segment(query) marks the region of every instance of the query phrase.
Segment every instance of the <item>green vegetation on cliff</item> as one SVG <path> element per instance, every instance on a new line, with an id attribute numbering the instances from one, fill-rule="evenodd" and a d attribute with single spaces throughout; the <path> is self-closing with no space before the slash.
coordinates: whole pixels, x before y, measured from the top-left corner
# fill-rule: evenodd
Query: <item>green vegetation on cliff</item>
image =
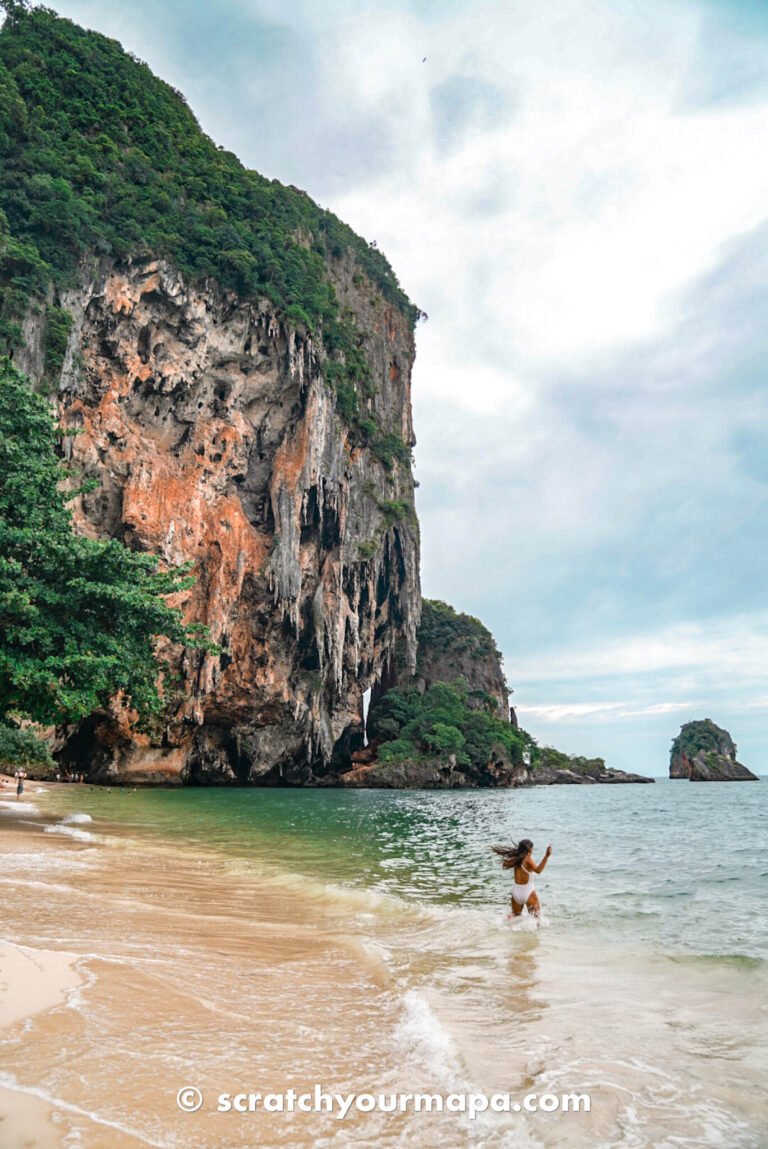
<path id="1" fill-rule="evenodd" d="M 538 747 L 533 756 L 533 765 L 542 772 L 548 770 L 565 770 L 580 774 L 587 775 L 597 779 L 607 771 L 604 759 L 600 758 L 589 759 L 582 756 L 570 755 L 557 750 L 552 747 Z"/>
<path id="2" fill-rule="evenodd" d="M 466 689 L 460 684 L 436 683 L 423 692 L 412 686 L 394 688 L 387 693 L 369 714 L 367 727 L 371 739 L 379 741 L 378 756 L 380 761 L 417 760 L 422 757 L 433 757 L 454 754 L 458 764 L 483 772 L 494 758 L 511 766 L 523 764 L 523 751 L 535 745 L 527 733 L 485 711 L 471 708 Z"/>
<path id="3" fill-rule="evenodd" d="M 692 761 L 701 750 L 708 754 L 718 754 L 729 753 L 734 759 L 737 753 L 737 749 L 728 732 L 716 725 L 712 720 L 708 719 L 693 721 L 682 726 L 680 732 L 672 743 L 671 756 L 673 760 L 682 755 Z"/>
<path id="4" fill-rule="evenodd" d="M 20 719 L 47 725 L 78 721 L 120 694 L 145 719 L 162 708 L 157 683 L 161 668 L 155 652 L 155 639 L 160 636 L 185 645 L 201 645 L 201 628 L 186 626 L 179 610 L 168 605 L 164 597 L 186 589 L 192 582 L 185 567 L 160 572 L 156 556 L 131 552 L 116 540 L 102 541 L 75 535 L 67 495 L 61 488 L 68 476 L 56 454 L 58 432 L 47 401 L 36 393 L 7 360 L 0 360 L 0 754 L 15 752 L 28 762 L 34 748 L 28 731 L 18 729 Z"/>
<path id="5" fill-rule="evenodd" d="M 54 760 L 47 744 L 29 726 L 23 727 L 12 721 L 0 721 L 0 770 L 8 765 L 29 767 L 40 766 L 49 769 L 55 766 Z"/>
<path id="6" fill-rule="evenodd" d="M 289 319 L 321 334 L 330 359 L 326 375 L 339 394 L 340 409 L 351 425 L 376 447 L 384 433 L 374 425 L 366 428 L 356 393 L 370 385 L 361 334 L 350 317 L 341 311 L 326 265 L 349 254 L 387 299 L 414 322 L 420 314 L 405 296 L 386 258 L 304 193 L 246 170 L 234 155 L 216 146 L 202 131 L 183 97 L 113 40 L 83 29 L 43 7 L 32 8 L 18 0 L 0 0 L 7 15 L 0 39 L 0 285 L 5 288 L 0 315 L 0 349 L 11 350 L 20 343 L 19 319 L 31 299 L 43 297 L 50 284 L 63 287 L 74 280 L 80 260 L 88 253 L 121 259 L 162 255 L 191 280 L 211 279 L 242 297 L 267 297 Z M 53 339 L 58 349 L 63 329 L 60 323 Z"/>
<path id="7" fill-rule="evenodd" d="M 439 600 L 424 599 L 422 606 L 422 613 L 418 636 L 419 644 L 441 651 L 466 651 L 479 658 L 500 656 L 492 634 L 477 618 L 457 611 L 448 604 Z"/>

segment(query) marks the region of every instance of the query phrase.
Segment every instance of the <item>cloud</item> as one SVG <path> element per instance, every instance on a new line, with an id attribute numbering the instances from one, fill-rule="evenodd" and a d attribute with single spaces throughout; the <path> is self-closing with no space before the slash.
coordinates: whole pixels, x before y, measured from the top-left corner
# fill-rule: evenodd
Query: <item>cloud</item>
<path id="1" fill-rule="evenodd" d="M 472 75 L 453 75 L 441 81 L 433 87 L 430 93 L 430 101 L 434 125 L 434 141 L 438 150 L 448 152 L 461 145 L 471 133 L 482 132 L 491 129 L 501 116 L 509 113 L 510 97 L 498 86 Z"/>
<path id="2" fill-rule="evenodd" d="M 584 684 L 592 680 L 618 682 L 628 677 L 646 675 L 656 690 L 660 676 L 669 677 L 669 672 L 685 672 L 684 685 L 693 682 L 715 686 L 725 683 L 728 689 L 751 687 L 768 687 L 768 611 L 721 618 L 703 623 L 677 625 L 649 633 L 625 634 L 618 640 L 599 642 L 565 651 L 558 678 L 563 682 Z M 533 656 L 518 660 L 518 670 L 529 684 L 554 679 L 551 659 Z"/>
<path id="3" fill-rule="evenodd" d="M 646 706 L 634 706 L 626 702 L 601 702 L 599 703 L 539 704 L 529 703 L 519 709 L 519 717 L 524 718 L 543 719 L 549 722 L 558 722 L 575 719 L 603 722 L 607 716 L 615 719 L 644 717 L 670 714 L 690 710 L 690 704 L 686 702 L 662 703 Z"/>
<path id="4" fill-rule="evenodd" d="M 375 227 L 407 284 L 434 320 L 443 308 L 460 321 L 451 350 L 482 322 L 485 334 L 495 327 L 503 361 L 532 355 L 539 362 L 554 362 L 657 334 L 668 324 L 664 303 L 669 293 L 710 268 L 722 243 L 762 218 L 768 181 L 768 161 L 753 147 L 766 128 L 768 106 L 684 111 L 677 106 L 679 78 L 697 63 L 700 21 L 695 10 L 653 3 L 643 20 L 640 52 L 633 36 L 639 22 L 626 4 L 611 6 L 623 16 L 606 20 L 607 4 L 551 4 L 537 16 L 530 5 L 518 5 L 519 23 L 510 18 L 508 5 L 487 5 L 482 36 L 469 19 L 454 24 L 435 65 L 438 83 L 429 90 L 431 100 L 456 78 L 439 74 L 452 64 L 463 64 L 462 84 L 473 79 L 459 49 L 495 85 L 515 114 L 495 117 L 460 139 L 460 146 L 443 153 L 418 78 L 407 77 L 408 116 L 399 121 L 406 163 L 382 175 L 381 191 L 351 188 L 339 206 L 367 235 Z M 495 203 L 506 186 L 508 207 L 485 229 L 456 209 L 490 188 Z M 373 71 L 384 75 L 391 44 L 382 46 Z M 584 34 L 592 16 L 602 35 Z M 472 306 L 466 307 L 466 285 L 473 285 Z M 430 298 L 434 282 L 441 284 L 436 300 Z M 461 115 L 451 122 L 454 132 L 461 128 Z M 429 387 L 432 372 L 420 370 Z"/>

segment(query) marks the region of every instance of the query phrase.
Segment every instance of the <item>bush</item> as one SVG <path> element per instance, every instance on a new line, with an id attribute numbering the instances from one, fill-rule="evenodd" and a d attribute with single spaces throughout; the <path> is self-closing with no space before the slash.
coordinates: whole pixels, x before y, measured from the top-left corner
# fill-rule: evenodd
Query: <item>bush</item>
<path id="1" fill-rule="evenodd" d="M 444 723 L 437 721 L 424 736 L 424 742 L 429 749 L 438 753 L 459 755 L 466 741 L 464 736 L 457 726 Z"/>
<path id="2" fill-rule="evenodd" d="M 421 756 L 415 744 L 405 739 L 396 739 L 381 746 L 378 751 L 378 757 L 380 761 L 385 763 L 419 759 Z"/>
<path id="3" fill-rule="evenodd" d="M 378 504 L 386 523 L 389 526 L 415 518 L 415 514 L 414 507 L 410 503 L 400 500 L 381 500 Z"/>
<path id="4" fill-rule="evenodd" d="M 671 753 L 672 757 L 683 754 L 689 759 L 693 759 L 699 752 L 703 751 L 707 754 L 731 753 L 735 759 L 737 752 L 737 748 L 727 731 L 716 725 L 712 720 L 708 719 L 689 722 L 682 726 L 680 732 L 672 744 Z"/>
<path id="5" fill-rule="evenodd" d="M 22 728 L 11 725 L 6 722 L 0 722 L 0 766 L 41 766 L 53 768 L 55 764 L 48 747 L 29 727 Z"/>
<path id="6" fill-rule="evenodd" d="M 489 713 L 469 708 L 467 688 L 459 684 L 436 683 L 422 693 L 415 686 L 398 687 L 391 690 L 371 709 L 368 718 L 368 730 L 370 738 L 379 742 L 378 756 L 383 762 L 429 755 L 455 755 L 458 763 L 482 771 L 495 759 L 502 759 L 510 765 L 522 764 L 524 749 L 536 747 L 533 739 L 526 733 Z"/>
<path id="7" fill-rule="evenodd" d="M 422 613 L 418 637 L 419 644 L 439 650 L 468 650 L 479 656 L 500 656 L 493 636 L 480 620 L 470 615 L 458 612 L 448 604 L 439 600 L 424 599 L 422 606 Z"/>

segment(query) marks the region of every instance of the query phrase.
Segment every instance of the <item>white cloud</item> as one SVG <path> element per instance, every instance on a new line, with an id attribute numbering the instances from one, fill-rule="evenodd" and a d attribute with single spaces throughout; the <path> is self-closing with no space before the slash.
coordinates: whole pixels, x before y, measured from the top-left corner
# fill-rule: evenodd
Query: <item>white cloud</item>
<path id="1" fill-rule="evenodd" d="M 768 613 L 753 614 L 671 626 L 650 634 L 628 634 L 615 641 L 604 640 L 572 650 L 559 650 L 555 657 L 535 656 L 525 660 L 511 655 L 504 661 L 515 680 L 531 683 L 561 679 L 573 682 L 586 682 L 591 679 L 612 680 L 643 675 L 651 678 L 662 673 L 675 672 L 695 675 L 694 681 L 721 681 L 732 690 L 734 686 L 768 685 Z"/>
<path id="2" fill-rule="evenodd" d="M 768 154 L 756 145 L 768 128 L 768 105 L 700 110 L 681 108 L 678 90 L 697 57 L 700 19 L 695 6 L 649 5 L 642 24 L 658 23 L 639 54 L 629 5 L 549 0 L 549 5 L 494 3 L 428 30 L 434 44 L 422 68 L 413 46 L 428 35 L 413 19 L 364 15 L 346 20 L 342 61 L 347 60 L 355 96 L 363 104 L 389 102 L 399 130 L 398 162 L 376 182 L 335 198 L 333 207 L 368 235 L 376 235 L 413 295 L 439 322 L 448 354 L 467 336 L 483 341 L 477 320 L 504 334 L 509 352 L 549 363 L 658 334 L 674 320 L 665 303 L 671 293 L 712 265 L 721 246 L 765 217 L 768 198 Z M 429 88 L 457 71 L 496 85 L 507 101 L 496 123 L 471 133 L 460 148 L 444 155 L 433 147 Z M 485 222 L 461 209 L 486 188 L 507 193 L 507 204 Z M 436 390 L 440 372 L 427 341 L 420 350 L 419 377 Z"/>
<path id="3" fill-rule="evenodd" d="M 518 717 L 524 724 L 530 719 L 540 719 L 550 723 L 578 720 L 602 723 L 606 718 L 619 719 L 656 716 L 688 711 L 698 703 L 685 701 L 660 703 L 644 706 L 635 706 L 626 702 L 612 702 L 545 704 L 526 703 L 518 708 Z"/>

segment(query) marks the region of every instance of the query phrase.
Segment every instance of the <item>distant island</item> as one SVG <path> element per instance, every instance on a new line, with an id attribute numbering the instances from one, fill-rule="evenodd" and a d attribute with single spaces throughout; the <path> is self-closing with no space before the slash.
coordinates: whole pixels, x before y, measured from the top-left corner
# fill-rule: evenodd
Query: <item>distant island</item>
<path id="1" fill-rule="evenodd" d="M 737 748 L 730 734 L 718 726 L 710 718 L 684 724 L 671 749 L 669 773 L 670 778 L 700 782 L 715 781 L 744 781 L 759 780 L 756 775 L 736 760 Z"/>

